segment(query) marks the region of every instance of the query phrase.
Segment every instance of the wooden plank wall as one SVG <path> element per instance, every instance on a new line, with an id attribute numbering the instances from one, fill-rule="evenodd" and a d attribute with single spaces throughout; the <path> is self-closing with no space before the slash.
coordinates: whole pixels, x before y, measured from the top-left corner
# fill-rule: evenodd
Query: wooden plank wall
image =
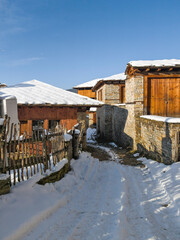
<path id="1" fill-rule="evenodd" d="M 96 99 L 96 93 L 91 90 L 93 89 L 78 89 L 78 94 L 92 98 Z"/>
<path id="2" fill-rule="evenodd" d="M 154 77 L 146 77 L 144 83 L 144 98 L 145 114 L 158 115 L 163 116 L 180 117 L 180 78 L 174 77 L 157 77 L 152 76 Z"/>
<path id="3" fill-rule="evenodd" d="M 21 105 L 23 106 L 18 106 L 18 118 L 22 125 L 21 131 L 21 135 L 25 130 L 26 129 L 31 135 L 32 129 L 32 120 L 44 120 L 44 128 L 48 130 L 48 120 L 58 120 L 60 124 L 64 124 L 67 129 L 71 129 L 77 122 L 77 114 L 78 108 L 76 107 L 47 107 L 31 106 L 33 107 Z"/>

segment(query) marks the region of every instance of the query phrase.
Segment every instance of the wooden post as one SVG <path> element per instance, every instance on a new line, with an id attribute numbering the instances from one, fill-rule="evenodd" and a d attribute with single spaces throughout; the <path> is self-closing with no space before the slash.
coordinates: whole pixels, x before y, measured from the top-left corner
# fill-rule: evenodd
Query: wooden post
<path id="1" fill-rule="evenodd" d="M 16 183 L 16 163 L 15 158 L 16 144 L 16 136 L 17 132 L 16 127 L 16 123 L 14 126 L 14 137 L 13 141 L 14 139 L 13 146 L 13 167 L 14 181 L 14 186 Z"/>
<path id="2" fill-rule="evenodd" d="M 26 171 L 27 179 L 29 179 L 28 170 L 28 166 L 27 153 L 27 132 L 25 129 L 25 157 L 26 161 L 25 159 Z"/>
<path id="3" fill-rule="evenodd" d="M 37 137 L 35 133 L 35 139 L 36 153 L 36 160 L 37 168 L 37 172 L 39 172 L 39 168 L 38 164 L 39 164 L 37 150 Z"/>
<path id="4" fill-rule="evenodd" d="M 30 168 L 31 174 L 31 178 L 33 176 L 32 167 L 32 161 L 30 149 L 30 136 L 28 132 L 28 145 L 29 159 Z"/>
<path id="5" fill-rule="evenodd" d="M 35 162 L 34 149 L 34 142 L 33 131 L 32 134 L 32 150 L 33 160 L 34 170 L 34 174 L 37 172 L 35 168 Z M 36 165 L 37 167 L 37 164 Z"/>
<path id="6" fill-rule="evenodd" d="M 20 123 L 18 123 L 18 137 L 17 152 L 17 167 L 18 169 L 17 168 L 18 174 L 18 182 L 20 182 Z"/>
<path id="7" fill-rule="evenodd" d="M 21 167 L 21 176 L 23 182 L 24 180 L 24 135 L 23 133 L 22 144 L 22 154 Z"/>
<path id="8" fill-rule="evenodd" d="M 47 151 L 49 162 L 49 168 L 51 171 L 51 164 L 50 153 L 50 149 L 49 136 L 49 132 L 47 129 L 47 147 L 48 151 Z"/>

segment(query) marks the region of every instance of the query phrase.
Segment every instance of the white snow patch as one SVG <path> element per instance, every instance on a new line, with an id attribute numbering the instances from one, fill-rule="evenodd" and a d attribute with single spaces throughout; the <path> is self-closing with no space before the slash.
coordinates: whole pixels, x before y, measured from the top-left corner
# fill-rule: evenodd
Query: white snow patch
<path id="1" fill-rule="evenodd" d="M 9 174 L 2 174 L 1 172 L 0 176 L 0 180 L 5 180 L 9 178 Z"/>
<path id="2" fill-rule="evenodd" d="M 130 61 L 128 64 L 134 67 L 147 67 L 149 66 L 154 67 L 152 66 L 157 67 L 161 67 L 166 66 L 164 67 L 168 66 L 166 67 L 180 66 L 180 59 L 166 59 L 162 60 L 144 60 L 134 61 Z"/>
<path id="3" fill-rule="evenodd" d="M 113 147 L 117 148 L 118 146 L 113 142 L 109 142 L 109 146 L 110 145 Z"/>
<path id="4" fill-rule="evenodd" d="M 67 142 L 71 140 L 72 139 L 72 135 L 68 134 L 64 134 L 64 138 L 65 142 Z"/>
<path id="5" fill-rule="evenodd" d="M 139 157 L 140 154 L 138 153 L 133 154 L 134 157 Z"/>
<path id="6" fill-rule="evenodd" d="M 155 115 L 144 115 L 139 117 L 152 120 L 165 122 L 170 123 L 180 123 L 180 118 L 168 117 L 159 116 Z"/>
<path id="7" fill-rule="evenodd" d="M 75 129 L 75 134 L 79 135 L 80 134 L 80 130 L 79 129 Z"/>
<path id="8" fill-rule="evenodd" d="M 91 107 L 89 110 L 89 112 L 96 112 L 97 110 L 97 108 L 95 107 Z"/>
<path id="9" fill-rule="evenodd" d="M 88 128 L 87 131 L 86 140 L 87 138 L 87 143 L 97 143 L 95 139 L 96 139 L 96 129 L 94 128 Z"/>

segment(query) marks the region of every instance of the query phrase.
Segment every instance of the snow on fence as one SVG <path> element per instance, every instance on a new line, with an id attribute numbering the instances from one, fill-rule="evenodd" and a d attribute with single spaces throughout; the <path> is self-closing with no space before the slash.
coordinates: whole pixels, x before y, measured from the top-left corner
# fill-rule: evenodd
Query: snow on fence
<path id="1" fill-rule="evenodd" d="M 10 119 L 6 115 L 2 129 L 1 136 L 1 144 L 0 169 L 0 173 L 9 174 L 14 185 L 18 182 L 28 179 L 35 174 L 40 171 L 42 175 L 47 169 L 51 169 L 53 165 L 54 165 L 65 157 L 68 157 L 68 149 L 72 150 L 71 158 L 79 152 L 79 149 L 82 144 L 81 124 L 77 125 L 68 133 L 72 135 L 72 141 L 67 141 L 65 137 L 67 131 L 63 125 L 57 125 L 53 132 L 45 129 L 41 130 L 37 129 L 36 133 L 31 132 L 31 135 L 25 130 L 24 134 L 20 136 L 20 122 L 17 127 L 17 125 L 12 123 L 10 127 Z M 73 144 L 69 148 L 68 144 Z"/>

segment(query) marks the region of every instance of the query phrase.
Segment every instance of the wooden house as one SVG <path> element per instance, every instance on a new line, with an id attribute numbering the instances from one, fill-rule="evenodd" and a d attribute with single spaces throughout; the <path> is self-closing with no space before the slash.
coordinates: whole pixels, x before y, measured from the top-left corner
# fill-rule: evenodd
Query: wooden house
<path id="1" fill-rule="evenodd" d="M 145 61 L 132 61 L 127 64 L 126 72 L 129 79 L 134 79 L 135 83 L 140 81 L 137 79 L 142 78 L 142 86 L 138 85 L 138 89 L 143 88 L 142 104 L 143 102 L 143 113 L 149 115 L 155 115 L 173 117 L 180 117 L 180 60 L 176 60 L 172 59 L 173 60 L 167 60 Z"/>
<path id="2" fill-rule="evenodd" d="M 125 103 L 125 83 L 126 75 L 123 73 L 119 73 L 121 74 L 112 75 L 112 76 L 100 79 L 93 88 L 93 90 L 96 94 L 96 99 L 100 101 L 102 101 L 107 104 L 120 104 Z"/>
<path id="3" fill-rule="evenodd" d="M 57 123 L 65 125 L 67 129 L 71 129 L 73 126 L 79 122 L 83 122 L 85 126 L 86 118 L 86 111 L 91 107 L 97 107 L 102 105 L 102 103 L 84 96 L 69 92 L 54 86 L 50 85 L 46 83 L 35 80 L 28 81 L 1 89 L 0 93 L 3 97 L 3 95 L 13 95 L 17 98 L 18 110 L 18 117 L 21 124 L 21 134 L 26 130 L 31 135 L 33 131 L 37 131 L 37 127 L 40 128 L 50 129 L 55 127 Z"/>
<path id="4" fill-rule="evenodd" d="M 96 99 L 96 95 L 95 92 L 92 91 L 93 88 L 100 79 L 98 78 L 99 79 L 95 79 L 84 83 L 73 87 L 75 89 L 77 89 L 79 95 L 86 96 L 93 99 Z"/>

